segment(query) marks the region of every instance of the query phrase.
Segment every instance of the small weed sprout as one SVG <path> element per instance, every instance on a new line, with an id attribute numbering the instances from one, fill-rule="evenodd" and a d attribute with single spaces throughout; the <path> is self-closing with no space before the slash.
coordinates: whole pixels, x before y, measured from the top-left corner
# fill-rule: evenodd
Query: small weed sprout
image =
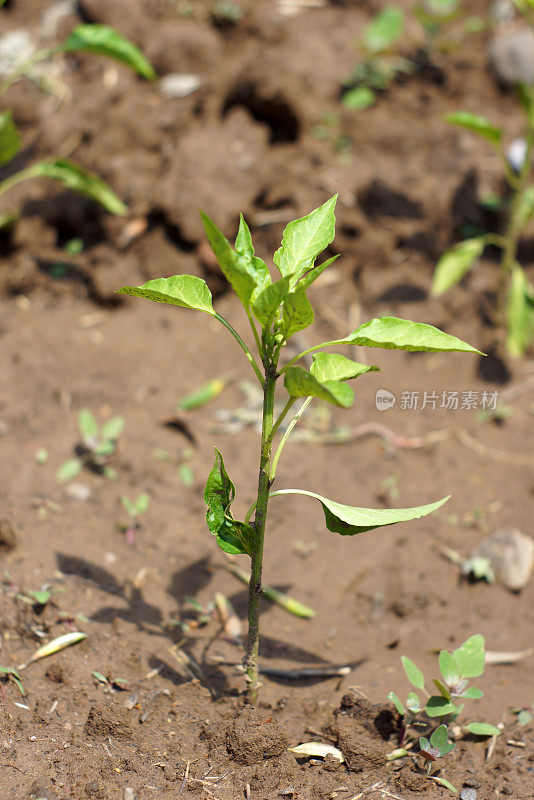
<path id="1" fill-rule="evenodd" d="M 453 751 L 456 745 L 448 740 L 447 725 L 441 724 L 434 729 L 429 739 L 422 737 L 419 738 L 419 747 L 420 753 L 426 761 L 426 774 L 429 779 L 450 790 L 452 793 L 457 794 L 457 789 L 446 779 L 440 776 L 435 776 L 431 775 L 432 765 L 438 758 L 441 758 Z"/>
<path id="2" fill-rule="evenodd" d="M 27 59 L 13 62 L 11 71 L 0 83 L 0 102 L 12 85 L 24 77 L 46 87 L 39 66 L 58 56 L 77 53 L 90 52 L 105 56 L 124 64 L 148 80 L 157 78 L 154 70 L 141 51 L 131 42 L 109 26 L 93 24 L 80 24 L 74 28 L 63 43 L 55 48 L 34 51 Z M 23 181 L 40 177 L 55 180 L 67 188 L 89 197 L 100 204 L 111 213 L 121 215 L 126 214 L 126 206 L 103 180 L 68 159 L 60 158 L 41 161 L 14 173 L 0 183 L 0 196 Z M 0 167 L 10 164 L 20 152 L 22 145 L 22 137 L 17 127 L 11 110 L 0 111 Z M 0 228 L 13 224 L 19 216 L 18 212 L 0 214 Z"/>
<path id="3" fill-rule="evenodd" d="M 139 517 L 148 510 L 150 503 L 150 497 L 147 492 L 142 492 L 133 502 L 126 496 L 121 496 L 121 502 L 130 519 L 129 525 L 119 525 L 119 530 L 125 533 L 126 543 L 130 545 L 134 544 L 135 531 L 139 530 L 140 526 Z"/>
<path id="4" fill-rule="evenodd" d="M 61 465 L 56 474 L 56 481 L 65 482 L 75 479 L 85 465 L 92 471 L 112 479 L 117 475 L 109 463 L 117 451 L 117 443 L 122 433 L 124 426 L 124 418 L 120 416 L 113 417 L 100 428 L 93 414 L 87 409 L 82 409 L 78 416 L 78 428 L 82 442 L 75 447 L 76 457 L 66 461 Z"/>
<path id="5" fill-rule="evenodd" d="M 402 656 L 402 664 L 407 677 L 414 688 L 425 695 L 425 700 L 421 701 L 419 694 L 413 691 L 409 693 L 404 704 L 393 691 L 389 693 L 388 697 L 402 718 L 401 745 L 406 737 L 409 727 L 424 728 L 427 733 L 434 731 L 437 726 L 455 721 L 464 708 L 463 703 L 458 701 L 480 699 L 484 692 L 473 686 L 468 686 L 469 679 L 483 675 L 485 662 L 485 642 L 483 637 L 478 634 L 469 638 L 459 647 L 451 653 L 445 650 L 440 651 L 438 659 L 440 678 L 432 680 L 439 693 L 431 695 L 425 688 L 425 677 L 419 668 L 407 656 Z M 491 736 L 500 734 L 499 728 L 485 722 L 472 722 L 461 726 L 464 731 L 481 736 Z"/>
<path id="6" fill-rule="evenodd" d="M 506 348 L 512 357 L 522 357 L 534 338 L 534 289 L 518 260 L 518 247 L 520 239 L 534 215 L 534 191 L 533 168 L 534 136 L 534 86 L 523 83 L 517 86 L 518 97 L 523 109 L 525 117 L 523 139 L 517 140 L 507 154 L 503 146 L 504 131 L 490 122 L 487 118 L 465 111 L 455 112 L 446 116 L 447 121 L 475 133 L 488 141 L 500 157 L 509 191 L 509 199 L 504 203 L 506 220 L 504 233 L 484 233 L 461 241 L 441 257 L 435 269 L 432 289 L 433 295 L 441 295 L 460 281 L 476 264 L 488 245 L 496 247 L 501 251 L 499 279 L 495 312 L 495 325 L 506 329 Z M 516 0 L 516 4 L 534 28 L 534 0 Z"/>
<path id="7" fill-rule="evenodd" d="M 255 254 L 250 231 L 242 216 L 234 247 L 205 214 L 203 220 L 209 241 L 223 273 L 244 307 L 257 352 L 256 357 L 236 329 L 214 309 L 208 285 L 198 276 L 184 275 L 152 280 L 139 287 L 122 287 L 121 293 L 206 313 L 226 329 L 242 349 L 261 387 L 263 399 L 258 479 L 256 498 L 242 521 L 233 517 L 232 506 L 236 493 L 220 452 L 215 449 L 215 462 L 206 485 L 207 524 L 221 549 L 230 554 L 248 556 L 251 560 L 248 613 L 248 642 L 245 660 L 248 700 L 255 703 L 258 693 L 258 654 L 263 555 L 268 506 L 271 498 L 300 494 L 317 500 L 324 511 L 326 528 L 346 537 L 398 522 L 420 518 L 439 508 L 447 498 L 420 507 L 399 509 L 367 509 L 343 505 L 313 492 L 301 489 L 272 490 L 280 456 L 293 429 L 314 397 L 344 409 L 353 405 L 354 393 L 348 382 L 378 368 L 353 361 L 342 354 L 321 352 L 328 348 L 355 345 L 411 351 L 461 351 L 477 353 L 475 348 L 431 326 L 390 317 L 377 318 L 363 324 L 344 338 L 316 345 L 287 360 L 282 358 L 287 341 L 295 334 L 309 327 L 314 322 L 314 311 L 305 292 L 336 257 L 316 265 L 317 256 L 334 240 L 336 196 L 304 217 L 289 223 L 284 232 L 282 243 L 273 258 L 281 276 L 273 280 L 266 263 Z M 279 415 L 275 415 L 275 388 L 282 378 L 285 390 Z M 275 438 L 288 414 L 298 400 L 302 402 L 276 445 Z M 309 353 L 315 354 L 309 370 L 299 363 Z"/>

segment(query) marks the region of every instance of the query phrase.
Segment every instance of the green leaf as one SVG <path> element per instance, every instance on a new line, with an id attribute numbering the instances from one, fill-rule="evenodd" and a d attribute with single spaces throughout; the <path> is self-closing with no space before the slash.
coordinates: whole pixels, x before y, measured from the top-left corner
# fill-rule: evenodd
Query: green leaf
<path id="1" fill-rule="evenodd" d="M 501 731 L 499 728 L 490 724 L 481 722 L 474 722 L 464 726 L 467 731 L 475 735 L 480 736 L 487 736 L 500 735 Z"/>
<path id="2" fill-rule="evenodd" d="M 339 254 L 337 254 L 328 259 L 323 263 L 312 268 L 300 279 L 298 284 L 299 288 L 308 289 L 309 287 L 324 271 L 328 267 L 339 258 Z"/>
<path id="3" fill-rule="evenodd" d="M 517 223 L 520 230 L 522 230 L 534 216 L 534 185 L 532 186 L 528 186 L 523 194 L 521 204 L 517 212 Z"/>
<path id="4" fill-rule="evenodd" d="M 138 287 L 128 286 L 121 288 L 117 293 L 142 297 L 157 302 L 203 311 L 213 316 L 215 312 L 212 305 L 212 298 L 210 290 L 204 280 L 195 276 L 187 275 L 176 275 L 171 277 L 154 279 Z"/>
<path id="5" fill-rule="evenodd" d="M 379 371 L 378 367 L 361 364 L 339 354 L 320 353 L 313 356 L 314 360 L 310 368 L 310 372 L 319 382 L 323 383 L 329 380 L 343 381 L 355 378 L 365 373 L 370 372 Z"/>
<path id="6" fill-rule="evenodd" d="M 403 716 L 406 714 L 406 709 L 396 694 L 391 690 L 386 697 L 392 702 L 396 709 L 399 714 Z"/>
<path id="7" fill-rule="evenodd" d="M 438 689 L 442 697 L 444 697 L 447 701 L 451 701 L 451 695 L 448 688 L 440 681 L 437 679 L 433 679 L 433 682 Z"/>
<path id="8" fill-rule="evenodd" d="M 230 381 L 229 376 L 214 378 L 208 381 L 201 386 L 191 392 L 180 400 L 176 405 L 177 409 L 188 411 L 197 410 L 218 397 Z"/>
<path id="9" fill-rule="evenodd" d="M 56 480 L 59 482 L 67 482 L 75 478 L 80 472 L 83 465 L 81 459 L 75 458 L 66 461 L 61 465 L 56 473 Z"/>
<path id="10" fill-rule="evenodd" d="M 235 243 L 235 248 L 237 255 L 241 258 L 247 272 L 255 280 L 255 288 L 251 296 L 251 301 L 254 301 L 257 297 L 265 288 L 271 284 L 271 277 L 267 266 L 264 261 L 255 255 L 251 234 L 247 224 L 241 213 L 239 228 Z"/>
<path id="11" fill-rule="evenodd" d="M 358 86 L 343 93 L 342 102 L 345 107 L 353 111 L 361 111 L 373 105 L 376 101 L 376 93 L 370 88 L 366 86 Z"/>
<path id="12" fill-rule="evenodd" d="M 274 261 L 283 276 L 295 276 L 295 282 L 308 270 L 312 268 L 316 257 L 333 241 L 335 234 L 335 215 L 334 211 L 337 197 L 336 195 L 303 218 L 290 222 L 285 229 L 281 246 L 274 254 Z"/>
<path id="13" fill-rule="evenodd" d="M 483 117 L 467 111 L 459 111 L 450 113 L 445 115 L 445 120 L 455 125 L 469 130 L 481 136 L 494 145 L 498 145 L 501 141 L 503 134 L 502 129 L 493 125 L 490 121 Z"/>
<path id="14" fill-rule="evenodd" d="M 328 381 L 324 383 L 320 383 L 312 374 L 302 367 L 298 366 L 290 366 L 284 372 L 284 384 L 290 396 L 295 398 L 312 396 L 345 408 L 350 408 L 354 399 L 354 394 L 351 387 L 342 382 L 336 381 Z"/>
<path id="15" fill-rule="evenodd" d="M 395 6 L 387 6 L 380 12 L 366 28 L 364 34 L 364 41 L 366 50 L 370 53 L 375 54 L 381 53 L 389 49 L 397 40 L 401 36 L 404 26 L 404 15 L 401 9 Z"/>
<path id="16" fill-rule="evenodd" d="M 327 528 L 342 535 L 353 535 L 400 522 L 414 520 L 427 515 L 445 503 L 448 497 L 436 502 L 425 506 L 400 509 L 371 509 L 347 506 L 336 502 L 310 491 L 297 489 L 279 490 L 276 494 L 299 494 L 318 499 L 323 508 Z M 416 688 L 421 688 L 416 683 Z"/>
<path id="17" fill-rule="evenodd" d="M 102 427 L 101 434 L 104 439 L 116 442 L 120 437 L 124 428 L 125 420 L 123 416 L 117 416 L 108 420 Z"/>
<path id="18" fill-rule="evenodd" d="M 138 47 L 111 27 L 97 24 L 80 24 L 73 29 L 61 49 L 64 52 L 93 52 L 111 58 L 126 65 L 146 79 L 153 80 L 157 77 L 153 67 Z"/>
<path id="19" fill-rule="evenodd" d="M 528 281 L 526 274 L 519 264 L 514 264 L 511 274 L 507 304 L 507 333 L 506 344 L 509 354 L 517 358 L 522 356 L 534 337 L 534 291 Z"/>
<path id="20" fill-rule="evenodd" d="M 419 713 L 422 709 L 419 697 L 417 695 L 415 692 L 410 692 L 407 697 L 406 701 L 406 705 L 409 711 L 413 714 Z"/>
<path id="21" fill-rule="evenodd" d="M 285 298 L 283 305 L 282 321 L 283 323 L 283 334 L 286 340 L 295 334 L 313 324 L 314 320 L 314 311 L 307 297 L 304 289 L 299 287 Z"/>
<path id="22" fill-rule="evenodd" d="M 482 675 L 484 671 L 485 661 L 485 641 L 483 635 L 475 634 L 468 639 L 459 647 L 453 651 L 452 656 L 458 667 L 461 678 L 467 678 L 478 677 Z"/>
<path id="23" fill-rule="evenodd" d="M 458 707 L 449 701 L 445 697 L 439 696 L 432 696 L 427 701 L 425 709 L 425 713 L 430 717 L 447 716 L 451 714 L 456 714 L 458 711 Z"/>
<path id="24" fill-rule="evenodd" d="M 289 290 L 290 276 L 282 278 L 263 289 L 258 295 L 252 303 L 252 311 L 264 328 L 270 327 L 275 314 Z"/>
<path id="25" fill-rule="evenodd" d="M 87 441 L 95 440 L 98 435 L 98 425 L 94 416 L 90 410 L 86 409 L 81 409 L 78 416 L 78 428 L 81 435 L 84 440 Z"/>
<path id="26" fill-rule="evenodd" d="M 389 349 L 398 349 L 408 351 L 444 352 L 457 351 L 480 353 L 477 349 L 455 337 L 445 333 L 431 325 L 390 317 L 381 317 L 372 320 L 360 326 L 344 340 L 340 343 Z"/>
<path id="27" fill-rule="evenodd" d="M 480 699 L 483 695 L 482 691 L 476 687 L 470 687 L 461 692 L 461 697 L 467 699 Z"/>
<path id="28" fill-rule="evenodd" d="M 93 451 L 95 455 L 104 457 L 111 455 L 115 452 L 116 448 L 115 443 L 110 440 L 102 442 L 95 447 Z"/>
<path id="29" fill-rule="evenodd" d="M 201 211 L 201 216 L 210 245 L 223 273 L 241 302 L 246 307 L 250 306 L 251 296 L 256 286 L 256 281 L 246 268 L 246 258 L 240 257 L 233 249 L 226 238 L 209 217 Z"/>
<path id="30" fill-rule="evenodd" d="M 485 236 L 481 236 L 460 242 L 442 256 L 439 260 L 433 276 L 432 295 L 437 296 L 447 291 L 466 275 L 482 254 L 486 241 Z"/>
<path id="31" fill-rule="evenodd" d="M 124 496 L 121 497 L 121 502 L 123 506 L 127 513 L 131 516 L 135 516 L 135 509 L 134 505 L 130 500 L 128 497 Z"/>
<path id="32" fill-rule="evenodd" d="M 28 177 L 44 177 L 58 181 L 69 190 L 75 191 L 92 199 L 100 204 L 111 213 L 118 215 L 126 215 L 127 208 L 105 181 L 71 161 L 67 159 L 57 159 L 55 160 L 39 162 L 28 169 Z"/>
<path id="33" fill-rule="evenodd" d="M 455 686 L 459 681 L 461 677 L 457 663 L 450 653 L 444 650 L 439 653 L 438 662 L 441 673 L 447 686 L 450 687 Z"/>
<path id="34" fill-rule="evenodd" d="M 448 738 L 447 727 L 445 724 L 441 724 L 433 731 L 430 737 L 430 742 L 431 746 L 437 748 L 441 751 L 447 746 L 448 742 Z"/>
<path id="35" fill-rule="evenodd" d="M 206 519 L 210 532 L 216 536 L 219 547 L 224 551 L 231 554 L 246 554 L 251 555 L 253 551 L 255 534 L 251 526 L 235 520 L 231 514 L 230 507 L 235 495 L 235 488 L 226 471 L 221 453 L 215 448 L 215 463 L 206 483 L 204 499 L 208 508 Z"/>
<path id="36" fill-rule="evenodd" d="M 442 777 L 438 776 L 429 776 L 429 779 L 449 790 L 452 794 L 458 794 L 458 791 L 455 786 L 446 779 Z"/>
<path id="37" fill-rule="evenodd" d="M 421 751 L 428 752 L 431 748 L 430 741 L 425 737 L 420 737 L 419 740 L 419 746 Z"/>
<path id="38" fill-rule="evenodd" d="M 147 492 L 142 492 L 137 498 L 134 504 L 134 510 L 137 515 L 141 514 L 147 511 L 150 504 L 150 497 Z"/>
<path id="39" fill-rule="evenodd" d="M 8 163 L 16 156 L 20 149 L 21 143 L 21 137 L 13 119 L 11 110 L 0 113 L 0 167 Z"/>
<path id="40" fill-rule="evenodd" d="M 239 227 L 235 242 L 235 249 L 237 253 L 250 261 L 253 259 L 255 252 L 253 245 L 251 233 L 249 228 L 244 218 L 243 214 L 241 214 Z"/>
<path id="41" fill-rule="evenodd" d="M 531 722 L 532 718 L 532 713 L 524 709 L 519 711 L 516 721 L 518 725 L 523 726 L 527 725 Z"/>
<path id="42" fill-rule="evenodd" d="M 423 689 L 425 684 L 425 679 L 423 674 L 415 664 L 407 656 L 402 656 L 401 659 L 402 664 L 407 677 L 411 684 L 416 688 Z"/>

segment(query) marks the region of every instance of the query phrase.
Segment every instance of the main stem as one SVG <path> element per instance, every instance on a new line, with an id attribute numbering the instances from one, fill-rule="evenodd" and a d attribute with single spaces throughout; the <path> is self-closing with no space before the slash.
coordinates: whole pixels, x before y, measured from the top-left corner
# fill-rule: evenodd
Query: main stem
<path id="1" fill-rule="evenodd" d="M 275 385 L 276 381 L 276 368 L 271 361 L 266 361 L 265 368 L 261 446 L 258 488 L 255 517 L 253 525 L 255 532 L 255 548 L 252 556 L 249 589 L 248 622 L 248 643 L 245 663 L 248 683 L 247 692 L 247 700 L 251 703 L 256 703 L 258 695 L 258 665 L 260 608 L 262 589 L 262 567 L 265 529 L 269 496 L 272 447 L 271 432 L 273 428 Z"/>

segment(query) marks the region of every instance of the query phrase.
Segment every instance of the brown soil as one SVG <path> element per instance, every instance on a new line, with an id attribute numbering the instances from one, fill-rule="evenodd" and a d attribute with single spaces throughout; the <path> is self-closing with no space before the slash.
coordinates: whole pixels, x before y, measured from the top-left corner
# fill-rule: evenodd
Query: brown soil
<path id="1" fill-rule="evenodd" d="M 337 1 L 286 19 L 275 1 L 240 2 L 246 13 L 236 26 L 216 26 L 200 0 L 187 18 L 171 0 L 85 0 L 80 6 L 86 20 L 112 24 L 141 45 L 160 72 L 200 73 L 206 83 L 197 93 L 180 100 L 165 100 L 155 87 L 94 56 L 69 60 L 60 78 L 66 94 L 61 103 L 26 83 L 13 87 L 6 98 L 25 137 L 17 167 L 43 155 L 67 155 L 104 176 L 129 205 L 133 222 L 107 216 L 88 201 L 40 183 L 23 184 L 1 200 L 0 212 L 21 205 L 24 214 L 12 233 L 0 239 L 2 375 L 0 405 L 0 555 L 2 569 L 1 666 L 23 665 L 40 644 L 75 628 L 87 632 L 87 639 L 20 672 L 28 697 L 6 680 L 1 687 L 0 783 L 2 800 L 253 798 L 447 797 L 447 792 L 423 777 L 419 757 L 389 764 L 384 757 L 397 745 L 398 721 L 385 700 L 388 691 L 408 692 L 399 657 L 406 653 L 431 677 L 439 648 L 454 648 L 473 633 L 483 633 L 490 651 L 518 651 L 532 646 L 534 583 L 514 594 L 497 585 L 460 581 L 458 568 L 438 554 L 445 545 L 467 556 L 488 531 L 506 526 L 532 533 L 532 363 L 509 363 L 503 355 L 501 337 L 487 322 L 487 297 L 495 287 L 496 265 L 489 259 L 462 285 L 439 302 L 427 297 L 434 261 L 464 225 L 485 223 L 475 197 L 499 188 L 499 162 L 484 144 L 445 125 L 442 113 L 460 107 L 487 114 L 517 136 L 522 122 L 512 94 L 500 92 L 487 68 L 487 34 L 479 34 L 420 74 L 397 84 L 364 114 L 354 115 L 339 104 L 340 83 L 358 58 L 353 44 L 376 5 Z M 415 505 L 453 494 L 445 510 L 425 520 L 352 539 L 325 533 L 321 512 L 303 498 L 272 501 L 264 578 L 316 609 L 313 621 L 299 620 L 266 602 L 262 619 L 261 663 L 283 669 L 350 663 L 352 671 L 343 678 L 294 680 L 264 676 L 258 711 L 242 706 L 241 648 L 225 638 L 215 620 L 184 635 L 177 622 L 193 616 L 188 596 L 206 606 L 222 591 L 245 620 L 247 591 L 224 568 L 225 560 L 204 526 L 203 482 L 212 464 L 212 444 L 220 448 L 239 493 L 235 512 L 243 514 L 253 499 L 258 436 L 250 427 L 238 437 L 211 432 L 215 411 L 244 404 L 236 382 L 213 404 L 166 428 L 178 398 L 216 374 L 251 378 L 233 342 L 222 339 L 214 320 L 138 301 L 119 302 L 112 292 L 121 285 L 184 271 L 207 279 L 221 312 L 243 330 L 243 316 L 205 250 L 197 209 L 202 206 L 230 236 L 242 210 L 251 222 L 259 255 L 273 253 L 285 222 L 315 207 L 334 191 L 340 194 L 335 250 L 344 257 L 312 292 L 318 319 L 311 340 L 342 335 L 361 319 L 386 313 L 436 324 L 490 352 L 489 358 L 372 353 L 382 372 L 363 379 L 354 411 L 334 415 L 337 424 L 381 423 L 407 438 L 445 429 L 445 435 L 419 449 L 397 448 L 374 435 L 331 448 L 294 442 L 283 455 L 276 485 L 306 487 L 355 505 Z M 438 773 L 459 787 L 475 788 L 477 800 L 534 797 L 533 725 L 520 729 L 509 709 L 533 703 L 532 656 L 513 665 L 488 667 L 479 684 L 486 694 L 464 713 L 505 727 L 489 759 L 486 740 L 463 739 Z M 87 406 L 103 421 L 116 413 L 127 418 L 111 481 L 85 470 L 77 480 L 90 489 L 89 499 L 76 499 L 53 475 L 77 444 L 76 415 Z M 376 410 L 374 393 L 381 387 L 393 392 L 496 391 L 514 413 L 501 423 L 479 421 L 474 410 Z M 11 0 L 0 13 L 2 32 L 27 27 L 37 38 L 45 2 Z M 152 501 L 131 547 L 116 527 L 126 520 L 117 498 L 149 491 Z M 314 739 L 339 746 L 347 762 L 295 757 L 287 748 Z M 350 137 L 350 162 L 313 132 L 327 111 L 340 116 L 334 135 Z M 195 482 L 190 488 L 181 483 L 176 465 L 193 440 Z M 60 590 L 45 607 L 28 605 L 19 596 L 47 585 Z M 82 254 L 68 257 L 63 246 L 76 236 L 85 242 Z M 175 645 L 203 669 L 193 680 Z M 520 257 L 532 271 L 532 242 L 524 241 Z M 45 465 L 34 460 L 39 447 L 50 451 Z M 153 456 L 158 448 L 171 452 L 170 463 Z M 490 4 L 466 3 L 480 14 Z M 63 20 L 59 37 L 77 20 Z"/>

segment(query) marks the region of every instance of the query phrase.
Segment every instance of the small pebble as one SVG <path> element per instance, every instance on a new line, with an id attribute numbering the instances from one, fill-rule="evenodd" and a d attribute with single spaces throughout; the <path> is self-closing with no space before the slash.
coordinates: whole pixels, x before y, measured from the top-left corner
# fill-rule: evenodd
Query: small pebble
<path id="1" fill-rule="evenodd" d="M 172 73 L 163 77 L 159 82 L 159 88 L 161 93 L 166 97 L 170 99 L 183 98 L 197 91 L 202 86 L 204 82 L 200 76 L 195 74 L 186 74 Z"/>
<path id="2" fill-rule="evenodd" d="M 534 31 L 529 27 L 522 27 L 512 30 L 497 34 L 490 46 L 490 61 L 500 81 L 508 85 L 514 85 L 521 82 L 530 85 L 534 84 Z"/>
<path id="3" fill-rule="evenodd" d="M 506 587 L 514 591 L 520 590 L 527 585 L 534 565 L 534 540 L 517 529 L 501 529 L 484 538 L 475 549 L 471 555 L 485 557 L 489 560 L 497 581 Z"/>
<path id="4" fill-rule="evenodd" d="M 464 788 L 460 793 L 460 800 L 477 800 L 477 793 L 475 788 Z"/>
<path id="5" fill-rule="evenodd" d="M 83 483 L 74 482 L 69 484 L 66 490 L 66 494 L 72 499 L 76 500 L 80 502 L 86 502 L 90 499 L 91 495 L 91 490 L 88 485 Z"/>

